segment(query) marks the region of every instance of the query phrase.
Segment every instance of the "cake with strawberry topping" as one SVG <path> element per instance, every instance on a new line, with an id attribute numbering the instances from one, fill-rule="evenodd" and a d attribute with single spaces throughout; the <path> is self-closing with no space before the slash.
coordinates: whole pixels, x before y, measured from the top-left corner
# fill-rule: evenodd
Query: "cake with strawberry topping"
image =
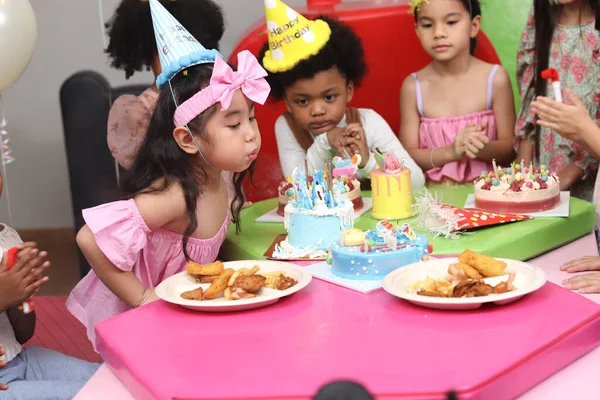
<path id="1" fill-rule="evenodd" d="M 545 211 L 555 208 L 560 205 L 560 188 L 558 176 L 552 173 L 544 164 L 538 168 L 532 165 L 525 167 L 524 163 L 514 163 L 508 168 L 496 167 L 494 162 L 494 171 L 483 171 L 479 177 L 475 179 L 474 185 L 475 197 L 475 207 L 479 209 L 496 212 L 517 213 L 529 213 Z"/>

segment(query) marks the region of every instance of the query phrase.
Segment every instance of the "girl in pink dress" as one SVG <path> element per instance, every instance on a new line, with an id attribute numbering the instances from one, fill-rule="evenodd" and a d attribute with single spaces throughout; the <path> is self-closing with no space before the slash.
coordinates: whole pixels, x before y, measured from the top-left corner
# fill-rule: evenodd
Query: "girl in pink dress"
<path id="1" fill-rule="evenodd" d="M 156 300 L 155 288 L 161 281 L 183 270 L 189 260 L 201 263 L 214 262 L 226 235 L 231 218 L 239 229 L 239 215 L 243 202 L 241 182 L 257 156 L 261 143 L 260 133 L 254 115 L 254 102 L 264 104 L 270 89 L 264 78 L 267 74 L 248 51 L 238 54 L 239 71 L 235 72 L 212 49 L 205 54 L 195 59 L 214 60 L 214 64 L 205 63 L 174 72 L 172 64 L 157 80 L 167 80 L 159 96 L 145 139 L 131 168 L 122 181 L 123 200 L 84 210 L 83 214 L 87 224 L 78 233 L 77 242 L 93 270 L 73 289 L 66 306 L 87 328 L 89 339 L 95 344 L 94 328 L 97 323 L 120 313 Z M 221 171 L 232 171 L 236 196 L 229 209 L 226 184 Z"/>
<path id="2" fill-rule="evenodd" d="M 490 170 L 492 159 L 501 164 L 512 162 L 514 155 L 512 144 L 515 119 L 514 103 L 511 85 L 507 73 L 501 66 L 488 64 L 474 57 L 475 39 L 480 29 L 481 19 L 479 0 L 413 0 L 411 4 L 416 22 L 416 31 L 423 48 L 434 59 L 426 67 L 406 78 L 402 86 L 400 95 L 401 115 L 400 140 L 411 156 L 425 172 L 429 183 L 448 185 L 470 182 L 485 170 Z"/>

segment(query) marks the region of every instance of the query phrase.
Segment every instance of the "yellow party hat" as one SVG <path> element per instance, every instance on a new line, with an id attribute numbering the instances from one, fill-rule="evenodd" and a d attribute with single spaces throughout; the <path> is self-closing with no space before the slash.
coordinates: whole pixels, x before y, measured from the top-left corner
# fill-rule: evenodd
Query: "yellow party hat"
<path id="1" fill-rule="evenodd" d="M 264 0 L 265 5 L 266 23 L 268 31 L 269 48 L 263 60 L 263 67 L 273 73 L 285 72 L 291 69 L 299 62 L 317 54 L 324 46 L 330 38 L 331 30 L 328 24 L 321 20 L 310 21 L 279 0 Z"/>

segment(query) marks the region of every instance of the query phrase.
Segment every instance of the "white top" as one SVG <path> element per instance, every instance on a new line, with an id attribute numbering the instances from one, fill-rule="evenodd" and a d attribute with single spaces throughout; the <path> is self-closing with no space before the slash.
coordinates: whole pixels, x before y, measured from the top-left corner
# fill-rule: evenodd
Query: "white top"
<path id="1" fill-rule="evenodd" d="M 19 342 L 16 340 L 13 328 L 7 316 L 6 312 L 0 312 L 0 343 L 3 347 L 5 351 L 4 359 L 8 362 L 17 356 L 21 352 L 22 348 Z M 3 228 L 0 232 L 0 250 L 1 252 L 0 257 L 3 256 L 4 252 L 24 242 L 23 241 L 15 230 L 1 223 L 0 225 Z"/>
<path id="2" fill-rule="evenodd" d="M 306 152 L 297 141 L 283 114 L 276 120 L 275 131 L 281 165 L 285 177 L 291 176 L 295 167 L 304 168 L 304 162 L 307 158 L 309 170 L 323 169 L 324 163 L 336 156 L 340 156 L 336 149 L 329 144 L 326 134 L 312 135 L 314 142 Z M 361 108 L 359 111 L 369 150 L 377 148 L 383 153 L 394 152 L 398 158 L 411 172 L 412 188 L 417 189 L 422 188 L 426 182 L 423 172 L 403 147 L 386 121 L 374 110 Z M 359 177 L 370 178 L 371 171 L 378 167 L 372 152 L 368 161 L 364 168 L 359 170 Z M 346 115 L 336 127 L 346 127 Z"/>

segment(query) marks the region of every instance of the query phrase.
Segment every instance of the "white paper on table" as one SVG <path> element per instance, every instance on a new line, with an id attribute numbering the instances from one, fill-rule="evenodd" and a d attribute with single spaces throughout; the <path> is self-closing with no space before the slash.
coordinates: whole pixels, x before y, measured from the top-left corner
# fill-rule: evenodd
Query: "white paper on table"
<path id="1" fill-rule="evenodd" d="M 560 205 L 553 209 L 541 212 L 529 213 L 514 213 L 516 214 L 525 215 L 538 218 L 557 217 L 569 217 L 570 201 L 570 191 L 560 191 Z M 474 194 L 469 194 L 465 203 L 464 208 L 475 208 L 475 198 Z"/>
<path id="2" fill-rule="evenodd" d="M 353 290 L 366 294 L 381 289 L 383 285 L 383 279 L 379 280 L 357 280 L 342 278 L 335 275 L 331 272 L 331 266 L 325 262 L 320 262 L 305 267 L 314 277 L 328 282 L 334 284 Z"/>
<path id="3" fill-rule="evenodd" d="M 272 210 L 257 218 L 254 222 L 279 222 L 283 223 L 285 218 L 277 213 L 277 208 Z M 364 205 L 362 209 L 356 212 L 355 213 L 355 219 L 357 219 L 372 208 L 372 198 L 363 198 Z"/>

